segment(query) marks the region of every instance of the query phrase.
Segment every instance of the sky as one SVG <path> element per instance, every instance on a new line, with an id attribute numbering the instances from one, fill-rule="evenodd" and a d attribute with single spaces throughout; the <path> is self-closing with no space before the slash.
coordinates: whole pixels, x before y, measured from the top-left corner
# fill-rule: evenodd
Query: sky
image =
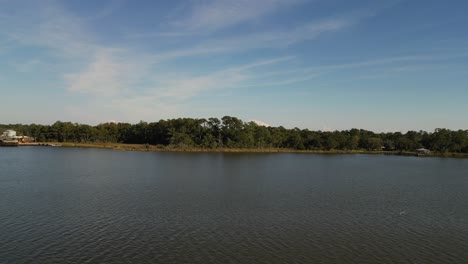
<path id="1" fill-rule="evenodd" d="M 235 116 L 246 121 L 254 120 L 274 126 L 295 127 L 317 130 L 340 130 L 358 128 L 380 131 L 433 130 L 437 128 L 468 129 L 468 1 L 411 0 L 207 0 L 166 1 L 145 0 L 0 0 L 0 123 L 32 123 L 51 124 L 58 120 L 92 124 L 116 121 L 135 123 L 143 120 L 148 122 L 181 117 L 201 118 Z"/>

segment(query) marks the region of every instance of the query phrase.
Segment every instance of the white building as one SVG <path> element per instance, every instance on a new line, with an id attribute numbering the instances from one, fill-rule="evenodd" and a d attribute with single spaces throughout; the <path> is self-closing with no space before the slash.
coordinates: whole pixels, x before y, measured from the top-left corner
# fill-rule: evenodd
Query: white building
<path id="1" fill-rule="evenodd" d="M 419 154 L 430 154 L 431 152 L 430 150 L 423 148 L 419 148 L 421 149 L 417 149 L 416 152 Z"/>
<path id="2" fill-rule="evenodd" d="M 14 139 L 17 135 L 16 131 L 12 130 L 8 130 L 4 132 L 3 131 L 2 138 L 7 139 Z"/>

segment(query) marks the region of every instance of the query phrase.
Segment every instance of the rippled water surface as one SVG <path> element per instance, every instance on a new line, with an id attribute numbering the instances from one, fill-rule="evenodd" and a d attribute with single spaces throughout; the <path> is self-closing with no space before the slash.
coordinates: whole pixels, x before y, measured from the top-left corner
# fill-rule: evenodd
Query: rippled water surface
<path id="1" fill-rule="evenodd" d="M 304 263 L 468 263 L 468 160 L 385 156 L 353 155 L 158 153 L 132 152 L 92 149 L 21 147 L 17 148 L 0 148 L 0 263 Z"/>

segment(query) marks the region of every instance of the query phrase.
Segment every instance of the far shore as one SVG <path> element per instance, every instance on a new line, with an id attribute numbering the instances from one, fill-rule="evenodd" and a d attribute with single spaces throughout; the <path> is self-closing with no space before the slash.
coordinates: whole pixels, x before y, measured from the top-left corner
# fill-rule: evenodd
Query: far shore
<path id="1" fill-rule="evenodd" d="M 97 148 L 130 151 L 141 151 L 164 152 L 184 152 L 229 153 L 293 153 L 316 154 L 360 154 L 383 155 L 417 156 L 424 157 L 440 157 L 463 158 L 468 158 L 468 153 L 442 153 L 434 152 L 424 155 L 419 155 L 415 152 L 403 151 L 381 151 L 359 150 L 300 150 L 281 148 L 205 148 L 187 147 L 189 148 L 182 147 L 158 146 L 143 144 L 106 143 L 81 143 L 59 142 L 40 142 L 36 145 L 44 145 L 66 147 L 91 148 Z"/>

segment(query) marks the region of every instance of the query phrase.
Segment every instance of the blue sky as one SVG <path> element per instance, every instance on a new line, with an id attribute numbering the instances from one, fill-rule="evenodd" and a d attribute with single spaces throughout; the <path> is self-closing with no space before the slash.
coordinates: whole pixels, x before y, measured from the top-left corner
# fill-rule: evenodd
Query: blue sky
<path id="1" fill-rule="evenodd" d="M 0 0 L 0 123 L 52 123 L 58 120 L 94 124 L 113 120 L 129 122 L 148 121 L 181 117 L 209 117 L 236 116 L 245 120 L 256 120 L 276 126 L 295 127 L 323 130 L 359 128 L 381 131 L 432 130 L 436 128 L 468 129 L 468 10 L 468 1 L 396 0 L 365 1 L 313 0 L 192 0 L 186 1 L 100 0 Z"/>

